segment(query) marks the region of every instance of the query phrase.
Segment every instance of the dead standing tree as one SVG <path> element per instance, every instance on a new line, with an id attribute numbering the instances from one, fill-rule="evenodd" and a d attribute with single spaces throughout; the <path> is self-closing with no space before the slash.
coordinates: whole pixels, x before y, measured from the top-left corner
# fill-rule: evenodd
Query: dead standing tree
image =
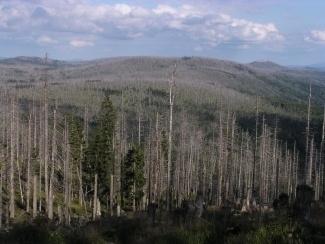
<path id="1" fill-rule="evenodd" d="M 255 140 L 254 153 L 252 173 L 252 177 L 251 196 L 253 198 L 255 198 L 255 174 L 257 158 L 258 140 L 258 135 L 259 117 L 259 99 L 260 98 L 256 97 L 256 116 L 255 133 Z"/>
<path id="2" fill-rule="evenodd" d="M 10 190 L 9 209 L 9 215 L 10 219 L 13 219 L 15 216 L 15 203 L 14 184 L 14 157 L 15 153 L 14 142 L 14 131 L 15 107 L 15 103 L 13 98 L 12 100 L 11 120 L 10 123 L 10 172 L 10 176 L 9 180 L 10 184 Z"/>
<path id="3" fill-rule="evenodd" d="M 27 193 L 26 198 L 26 212 L 30 212 L 30 194 L 31 188 L 30 190 L 31 184 L 31 150 L 32 144 L 31 146 L 32 141 L 31 128 L 32 119 L 32 115 L 33 114 L 29 113 L 28 125 L 28 129 L 27 150 L 28 151 L 27 154 L 27 182 L 26 189 Z"/>
<path id="4" fill-rule="evenodd" d="M 320 164 L 322 171 L 321 170 L 322 178 L 322 195 L 324 198 L 325 194 L 325 179 L 324 181 L 325 174 L 324 169 L 325 171 L 325 167 L 324 165 L 325 163 L 323 155 L 324 148 L 324 144 L 325 126 L 325 104 L 324 107 L 323 115 L 322 132 L 321 138 L 320 155 Z"/>
<path id="5" fill-rule="evenodd" d="M 49 152 L 48 143 L 48 134 L 49 136 L 48 129 L 48 86 L 47 75 L 46 71 L 48 70 L 45 70 L 44 81 L 44 168 L 45 194 L 45 204 L 47 212 L 49 207 L 49 203 L 48 199 L 49 197 L 48 192 L 49 188 L 48 183 L 49 183 L 48 176 L 48 150 Z M 48 57 L 46 53 L 45 58 L 45 65 L 47 65 Z"/>
<path id="6" fill-rule="evenodd" d="M 171 182 L 172 182 L 171 177 L 171 172 L 172 166 L 171 168 L 172 160 L 172 144 L 173 124 L 173 109 L 175 97 L 175 87 L 176 89 L 175 77 L 177 65 L 175 63 L 171 76 L 169 80 L 169 105 L 170 109 L 169 114 L 169 123 L 168 144 L 168 150 L 167 171 L 167 210 L 169 211 L 171 208 L 172 187 Z"/>
<path id="7" fill-rule="evenodd" d="M 305 183 L 307 184 L 311 184 L 311 183 L 308 178 L 307 174 L 309 166 L 308 165 L 308 161 L 309 147 L 310 129 L 310 119 L 311 101 L 311 96 L 312 98 L 311 91 L 311 81 L 309 84 L 309 90 L 307 114 L 307 119 L 306 136 L 306 143 L 305 160 L 304 171 Z"/>
<path id="8" fill-rule="evenodd" d="M 53 187 L 54 177 L 55 165 L 57 149 L 56 134 L 56 129 L 57 125 L 56 118 L 56 110 L 55 108 L 53 115 L 53 127 L 52 146 L 51 165 L 50 179 L 49 183 L 50 183 L 49 187 L 48 212 L 48 217 L 49 219 L 53 219 L 53 204 L 54 196 Z"/>

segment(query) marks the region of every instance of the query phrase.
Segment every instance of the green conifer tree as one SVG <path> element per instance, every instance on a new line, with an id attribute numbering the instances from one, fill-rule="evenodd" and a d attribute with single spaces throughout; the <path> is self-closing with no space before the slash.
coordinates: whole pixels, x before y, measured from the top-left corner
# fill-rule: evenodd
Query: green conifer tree
<path id="1" fill-rule="evenodd" d="M 144 171 L 144 156 L 143 151 L 139 146 L 134 146 L 130 149 L 125 157 L 122 167 L 121 186 L 122 184 L 122 197 L 123 203 L 122 203 L 124 207 L 128 207 L 132 205 L 132 200 L 135 198 L 137 205 L 138 205 L 144 195 L 143 188 L 145 184 Z M 134 187 L 135 185 L 135 189 L 133 189 Z"/>
<path id="2" fill-rule="evenodd" d="M 97 117 L 94 124 L 93 131 L 94 136 L 91 138 L 89 138 L 89 144 L 87 150 L 83 168 L 84 168 L 85 174 L 89 176 L 85 178 L 85 183 L 91 186 L 93 177 L 97 172 L 98 178 L 99 195 L 104 197 L 104 195 L 109 193 L 110 181 L 110 174 L 113 173 L 114 157 L 113 142 L 113 138 L 116 118 L 116 114 L 111 101 L 107 95 L 101 104 L 101 108 Z"/>

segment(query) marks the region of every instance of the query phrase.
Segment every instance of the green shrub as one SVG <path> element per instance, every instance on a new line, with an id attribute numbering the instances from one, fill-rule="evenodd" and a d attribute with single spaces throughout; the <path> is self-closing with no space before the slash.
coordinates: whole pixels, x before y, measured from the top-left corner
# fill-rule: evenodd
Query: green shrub
<path id="1" fill-rule="evenodd" d="M 228 238 L 227 243 L 230 244 L 240 243 L 259 244 L 261 243 L 266 244 L 282 244 L 293 243 L 297 244 L 304 243 L 299 227 L 295 225 L 291 226 L 287 224 L 279 224 L 275 223 L 277 224 L 272 224 L 263 226 L 257 229 L 258 230 L 251 231 L 247 233 L 242 233 L 236 236 L 232 236 Z"/>
<path id="2" fill-rule="evenodd" d="M 18 243 L 31 244 L 38 243 L 55 244 L 64 243 L 64 238 L 61 232 L 53 231 L 52 231 L 45 225 L 42 226 L 40 225 L 25 223 L 21 224 L 18 224 L 14 225 L 10 232 L 6 233 L 2 233 L 0 236 L 0 243 Z"/>
<path id="3" fill-rule="evenodd" d="M 201 223 L 191 228 L 178 228 L 175 230 L 166 232 L 156 236 L 150 239 L 149 243 L 167 244 L 171 243 L 176 244 L 198 244 L 209 243 L 212 234 L 212 230 L 211 226 L 205 223 Z"/>

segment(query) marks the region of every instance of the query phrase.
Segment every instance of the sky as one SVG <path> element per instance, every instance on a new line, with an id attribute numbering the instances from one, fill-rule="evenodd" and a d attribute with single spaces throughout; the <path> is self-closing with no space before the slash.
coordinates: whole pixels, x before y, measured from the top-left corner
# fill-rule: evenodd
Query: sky
<path id="1" fill-rule="evenodd" d="M 255 61 L 271 61 L 286 65 L 307 65 L 325 63 L 325 0 L 186 0 L 168 0 L 164 1 L 156 0 L 120 0 L 116 1 L 110 0 L 0 0 L 0 57 L 29 56 L 43 56 L 47 52 L 50 58 L 68 60 L 84 60 L 108 57 L 127 56 L 197 56 L 231 60 L 244 63 Z"/>

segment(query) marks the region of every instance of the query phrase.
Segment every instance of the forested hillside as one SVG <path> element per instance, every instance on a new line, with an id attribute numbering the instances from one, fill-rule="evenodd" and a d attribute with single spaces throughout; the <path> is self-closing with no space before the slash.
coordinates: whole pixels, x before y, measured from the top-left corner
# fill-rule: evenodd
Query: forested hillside
<path id="1" fill-rule="evenodd" d="M 20 57 L 0 60 L 1 123 L 0 132 L 1 177 L 0 182 L 0 224 L 7 227 L 18 222 L 44 216 L 50 221 L 67 226 L 75 226 L 107 217 L 135 215 L 146 210 L 168 212 L 184 209 L 184 201 L 200 201 L 199 214 L 201 218 L 203 205 L 220 208 L 230 203 L 250 209 L 252 205 L 269 205 L 282 193 L 287 194 L 290 202 L 296 199 L 296 187 L 303 183 L 313 188 L 315 200 L 320 200 L 325 196 L 324 137 L 323 100 L 325 93 L 325 73 L 312 69 L 293 69 L 267 62 L 258 62 L 243 64 L 219 60 L 190 57 L 177 58 L 129 57 L 75 62 Z"/>
<path id="2" fill-rule="evenodd" d="M 3 83 L 17 82 L 24 83 L 35 83 L 46 67 L 48 71 L 49 82 L 53 83 L 78 82 L 97 82 L 102 81 L 106 83 L 110 83 L 114 82 L 121 83 L 135 82 L 164 83 L 168 77 L 170 67 L 177 63 L 177 79 L 178 83 L 197 86 L 209 89 L 223 89 L 227 91 L 232 99 L 240 93 L 243 96 L 261 96 L 271 100 L 273 102 L 283 99 L 287 102 L 296 102 L 305 103 L 308 95 L 308 85 L 311 81 L 314 89 L 313 98 L 317 104 L 322 105 L 322 97 L 324 94 L 324 72 L 320 70 L 309 68 L 290 68 L 282 66 L 269 62 L 255 62 L 248 64 L 241 64 L 228 61 L 195 57 L 171 58 L 145 57 L 131 57 L 103 59 L 88 61 L 70 62 L 54 60 L 48 60 L 46 66 L 41 58 L 19 57 L 18 58 L 4 59 L 0 60 L 1 70 L 1 79 Z"/>

